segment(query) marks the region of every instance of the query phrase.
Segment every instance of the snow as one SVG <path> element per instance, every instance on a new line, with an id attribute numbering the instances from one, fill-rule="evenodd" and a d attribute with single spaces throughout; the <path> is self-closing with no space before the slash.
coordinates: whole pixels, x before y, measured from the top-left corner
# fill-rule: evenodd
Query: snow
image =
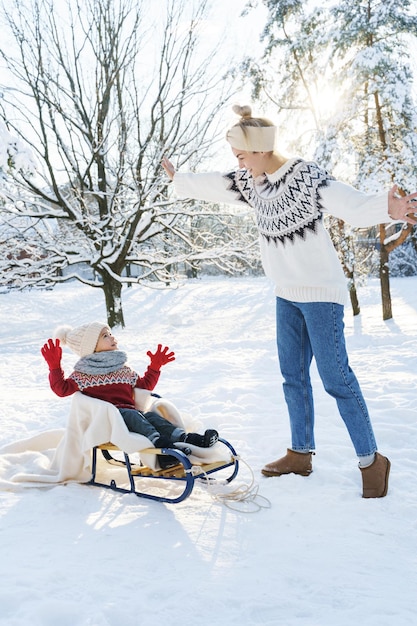
<path id="1" fill-rule="evenodd" d="M 264 279 L 210 279 L 190 281 L 177 290 L 125 289 L 124 296 L 126 328 L 115 333 L 133 368 L 142 373 L 148 364 L 146 352 L 161 342 L 176 351 L 176 361 L 164 368 L 156 391 L 176 404 L 185 417 L 203 426 L 213 426 L 236 447 L 244 462 L 235 486 L 250 484 L 252 470 L 259 493 L 272 504 L 253 513 L 233 509 L 215 500 L 204 487 L 196 487 L 188 499 L 177 505 L 159 503 L 80 484 L 0 493 L 0 547 L 1 551 L 0 626 L 154 626 L 163 622 L 202 626 L 267 625 L 298 626 L 407 626 L 417 623 L 417 390 L 417 277 L 391 279 L 394 320 L 382 321 L 378 280 L 372 280 L 358 290 L 362 313 L 357 319 L 346 310 L 346 332 L 351 364 L 360 381 L 370 410 L 380 450 L 393 461 L 388 497 L 371 501 L 361 498 L 360 474 L 354 452 L 333 400 L 325 393 L 313 367 L 317 419 L 316 430 L 317 449 L 311 477 L 262 478 L 261 466 L 283 454 L 289 442 L 289 431 L 275 352 L 273 287 Z M 75 325 L 105 317 L 103 293 L 74 282 L 48 291 L 13 292 L 0 294 L 1 384 L 2 389 L 0 446 L 39 432 L 64 426 L 71 401 L 54 396 L 47 382 L 47 368 L 38 350 L 59 323 Z M 65 350 L 63 364 L 68 374 L 77 357 Z"/>
<path id="2" fill-rule="evenodd" d="M 34 158 L 29 148 L 18 138 L 13 136 L 8 130 L 4 122 L 0 120 L 0 172 L 6 172 L 11 164 L 10 163 L 10 159 L 12 163 L 13 168 L 26 174 L 33 174 L 35 167 L 35 163 Z"/>

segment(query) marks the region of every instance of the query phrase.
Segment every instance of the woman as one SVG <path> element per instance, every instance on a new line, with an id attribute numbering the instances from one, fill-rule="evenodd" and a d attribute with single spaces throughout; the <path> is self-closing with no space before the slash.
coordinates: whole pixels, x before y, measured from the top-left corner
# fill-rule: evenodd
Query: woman
<path id="1" fill-rule="evenodd" d="M 346 280 L 335 250 L 323 223 L 323 213 L 327 212 L 360 228 L 399 219 L 415 225 L 413 201 L 417 193 L 402 197 L 396 195 L 396 185 L 387 193 L 368 195 L 337 181 L 315 163 L 296 158 L 286 158 L 276 150 L 277 127 L 268 119 L 252 117 L 250 106 L 233 108 L 241 118 L 228 132 L 226 137 L 238 162 L 238 169 L 225 174 L 215 172 L 203 174 L 177 173 L 172 163 L 164 157 L 162 166 L 174 185 L 179 197 L 250 206 L 254 208 L 260 237 L 260 247 L 264 271 L 276 286 L 276 322 L 279 363 L 284 381 L 283 387 L 290 420 L 292 443 L 285 456 L 265 466 L 262 472 L 266 477 L 292 473 L 308 476 L 312 471 L 312 454 L 315 448 L 313 399 L 309 371 L 313 355 L 326 391 L 335 398 L 341 416 L 347 428 L 359 460 L 364 498 L 383 497 L 387 494 L 390 461 L 379 453 L 365 401 L 356 378 L 349 365 L 345 344 L 343 316 L 347 295 Z"/>

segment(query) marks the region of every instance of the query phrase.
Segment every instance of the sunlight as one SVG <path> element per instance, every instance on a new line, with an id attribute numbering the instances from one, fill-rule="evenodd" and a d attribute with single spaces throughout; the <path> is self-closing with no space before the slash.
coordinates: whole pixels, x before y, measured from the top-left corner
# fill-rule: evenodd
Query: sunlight
<path id="1" fill-rule="evenodd" d="M 339 88 L 336 84 L 322 80 L 324 81 L 319 83 L 316 90 L 312 95 L 315 112 L 319 119 L 327 119 L 336 113 L 339 108 L 340 102 L 340 97 L 341 93 Z"/>

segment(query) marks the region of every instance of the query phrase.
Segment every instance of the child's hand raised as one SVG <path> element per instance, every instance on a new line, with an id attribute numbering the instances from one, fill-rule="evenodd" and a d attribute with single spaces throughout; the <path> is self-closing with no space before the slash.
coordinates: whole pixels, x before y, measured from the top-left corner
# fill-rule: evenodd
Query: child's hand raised
<path id="1" fill-rule="evenodd" d="M 50 370 L 57 369 L 61 369 L 62 348 L 60 346 L 60 340 L 56 338 L 56 344 L 51 338 L 44 345 L 41 349 L 41 353 L 48 365 Z"/>
<path id="2" fill-rule="evenodd" d="M 162 350 L 162 345 L 158 344 L 157 350 L 154 354 L 149 351 L 147 353 L 151 361 L 150 366 L 153 370 L 159 371 L 162 366 L 174 360 L 175 360 L 175 356 L 174 352 L 169 352 L 168 353 L 169 349 L 166 345 Z"/>

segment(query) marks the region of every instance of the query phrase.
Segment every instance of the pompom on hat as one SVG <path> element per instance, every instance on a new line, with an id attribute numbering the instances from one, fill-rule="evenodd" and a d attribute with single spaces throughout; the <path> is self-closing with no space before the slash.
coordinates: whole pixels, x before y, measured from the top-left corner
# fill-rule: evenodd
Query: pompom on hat
<path id="1" fill-rule="evenodd" d="M 59 339 L 62 344 L 67 346 L 76 354 L 81 357 L 83 357 L 94 353 L 98 340 L 103 329 L 108 327 L 107 324 L 100 322 L 94 322 L 75 328 L 68 326 L 59 326 L 54 332 L 54 338 Z"/>
<path id="2" fill-rule="evenodd" d="M 226 135 L 226 139 L 234 149 L 252 152 L 269 152 L 274 151 L 276 144 L 277 127 L 271 122 L 263 118 L 252 118 L 252 114 L 251 107 L 246 105 L 244 106 L 235 105 L 232 110 L 241 117 L 240 121 L 229 129 Z"/>

